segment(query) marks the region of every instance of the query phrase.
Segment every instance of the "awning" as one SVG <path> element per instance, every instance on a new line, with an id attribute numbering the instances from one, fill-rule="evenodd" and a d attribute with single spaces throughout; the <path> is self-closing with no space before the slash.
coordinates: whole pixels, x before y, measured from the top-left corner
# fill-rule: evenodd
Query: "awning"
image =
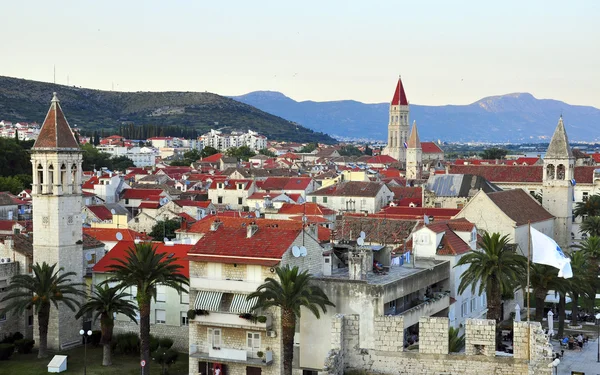
<path id="1" fill-rule="evenodd" d="M 248 301 L 246 299 L 248 295 L 238 294 L 234 294 L 232 302 L 230 306 L 230 311 L 234 313 L 241 313 L 239 314 L 247 313 L 251 313 L 253 308 L 257 304 L 258 298 L 256 297 Z"/>
<path id="2" fill-rule="evenodd" d="M 221 301 L 223 293 L 222 292 L 206 291 L 199 291 L 194 304 L 194 308 L 197 310 L 218 311 Z"/>

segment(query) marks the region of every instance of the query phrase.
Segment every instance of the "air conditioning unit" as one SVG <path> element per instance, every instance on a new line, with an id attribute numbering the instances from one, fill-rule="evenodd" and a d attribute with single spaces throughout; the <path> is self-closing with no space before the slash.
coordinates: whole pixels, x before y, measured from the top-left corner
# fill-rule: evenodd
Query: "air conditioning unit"
<path id="1" fill-rule="evenodd" d="M 6 259 L 5 257 L 5 262 L 8 263 L 9 263 L 13 260 L 9 257 L 7 257 Z"/>
<path id="2" fill-rule="evenodd" d="M 5 261 L 6 258 L 0 258 L 0 263 L 6 263 L 6 259 Z"/>
<path id="3" fill-rule="evenodd" d="M 269 331 L 267 331 L 267 336 L 273 338 L 277 337 L 277 335 L 275 331 L 271 330 Z"/>

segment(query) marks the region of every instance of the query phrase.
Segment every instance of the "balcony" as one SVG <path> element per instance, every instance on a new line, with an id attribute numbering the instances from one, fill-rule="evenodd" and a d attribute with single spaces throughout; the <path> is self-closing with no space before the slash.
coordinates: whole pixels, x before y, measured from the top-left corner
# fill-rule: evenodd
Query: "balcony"
<path id="1" fill-rule="evenodd" d="M 192 321 L 203 325 L 207 325 L 221 327 L 239 328 L 263 331 L 271 330 L 272 322 L 272 318 L 270 314 L 264 314 L 267 318 L 266 322 L 262 323 L 257 321 L 253 321 L 240 317 L 241 314 L 221 311 L 217 312 L 211 312 L 207 315 L 197 315 Z"/>
<path id="2" fill-rule="evenodd" d="M 272 351 L 264 351 L 263 357 L 259 358 L 257 354 L 258 352 L 249 351 L 244 349 L 238 349 L 221 347 L 219 348 L 205 347 L 197 345 L 190 345 L 190 357 L 195 358 L 209 362 L 222 362 L 237 363 L 254 366 L 268 366 L 272 364 L 273 360 L 273 355 Z"/>
<path id="3" fill-rule="evenodd" d="M 404 327 L 407 328 L 419 322 L 419 318 L 423 316 L 432 316 L 449 307 L 450 305 L 450 295 L 447 291 L 443 293 L 438 293 L 432 298 L 424 301 L 411 308 L 397 314 L 404 317 Z"/>
<path id="4" fill-rule="evenodd" d="M 235 293 L 237 292 L 247 294 L 254 292 L 262 284 L 259 282 L 254 282 L 243 280 L 221 279 L 214 279 L 199 277 L 190 277 L 190 289 L 211 290 Z"/>

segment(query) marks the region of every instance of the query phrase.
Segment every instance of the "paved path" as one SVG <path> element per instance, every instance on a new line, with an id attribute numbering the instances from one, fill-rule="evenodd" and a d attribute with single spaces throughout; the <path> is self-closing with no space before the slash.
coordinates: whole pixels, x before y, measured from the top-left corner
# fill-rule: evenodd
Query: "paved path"
<path id="1" fill-rule="evenodd" d="M 591 341 L 591 339 L 584 347 L 582 351 L 570 350 L 565 350 L 564 356 L 558 367 L 558 375 L 571 375 L 571 371 L 577 371 L 585 373 L 585 375 L 600 375 L 600 364 L 597 360 L 598 352 L 598 340 Z M 560 351 L 559 344 L 555 341 L 552 342 L 555 350 Z"/>

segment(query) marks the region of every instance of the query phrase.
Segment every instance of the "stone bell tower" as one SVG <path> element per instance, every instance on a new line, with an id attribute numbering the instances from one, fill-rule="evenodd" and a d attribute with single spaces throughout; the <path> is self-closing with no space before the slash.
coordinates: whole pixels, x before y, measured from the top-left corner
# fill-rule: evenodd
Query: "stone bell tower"
<path id="1" fill-rule="evenodd" d="M 407 146 L 406 161 L 406 179 L 409 180 L 421 179 L 422 163 L 422 148 L 419 137 L 418 132 L 416 121 L 414 121 L 411 133 L 408 142 Z"/>
<path id="2" fill-rule="evenodd" d="M 63 268 L 65 272 L 75 272 L 76 276 L 71 277 L 71 282 L 83 282 L 82 222 L 81 218 L 82 204 L 81 181 L 82 153 L 61 108 L 55 92 L 50 107 L 37 139 L 31 150 L 31 158 L 33 174 L 32 190 L 33 206 L 33 263 L 57 264 L 57 268 Z M 57 350 L 80 342 L 79 331 L 81 325 L 74 317 L 75 313 L 59 302 L 58 308 L 51 307 L 48 335 L 48 349 Z M 36 314 L 34 318 L 34 339 L 39 343 L 39 328 Z"/>
<path id="3" fill-rule="evenodd" d="M 409 105 L 401 78 L 399 78 L 397 84 L 390 106 L 389 113 L 388 136 L 388 143 L 383 152 L 383 154 L 388 155 L 396 159 L 403 164 L 406 160 L 406 149 L 404 144 L 408 141 L 409 129 Z"/>
<path id="4" fill-rule="evenodd" d="M 571 241 L 573 199 L 574 183 L 574 169 L 575 159 L 570 148 L 562 117 L 561 116 L 544 158 L 543 185 L 543 207 L 555 217 L 554 228 L 554 239 L 562 249 L 567 249 Z"/>

